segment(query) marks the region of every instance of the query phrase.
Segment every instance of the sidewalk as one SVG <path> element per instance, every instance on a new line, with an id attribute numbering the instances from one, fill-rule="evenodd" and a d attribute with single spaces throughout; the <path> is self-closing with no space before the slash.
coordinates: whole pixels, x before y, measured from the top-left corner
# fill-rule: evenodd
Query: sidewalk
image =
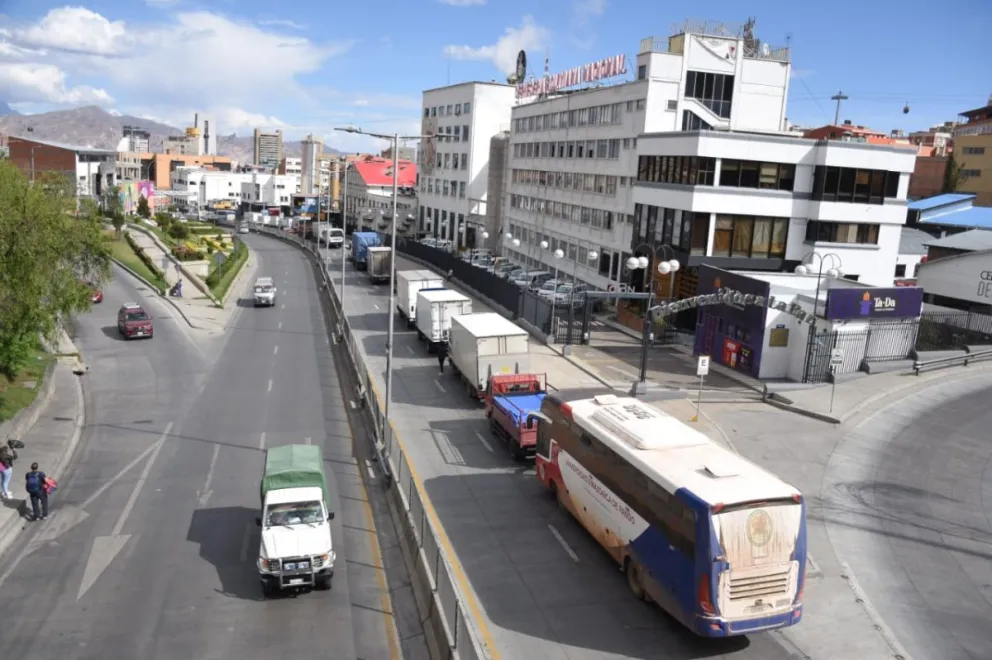
<path id="1" fill-rule="evenodd" d="M 19 456 L 13 468 L 14 472 L 10 483 L 13 499 L 0 502 L 0 555 L 4 552 L 29 523 L 27 517 L 31 509 L 29 500 L 24 491 L 24 476 L 33 462 L 37 462 L 40 468 L 58 481 L 64 472 L 80 438 L 85 418 L 82 386 L 79 376 L 73 373 L 75 359 L 60 359 L 50 376 L 53 380 L 52 396 L 46 401 L 38 400 L 37 421 L 19 438 L 26 446 L 17 452 Z M 59 353 L 67 355 L 79 353 L 67 335 L 60 343 Z M 58 516 L 58 495 L 54 494 L 52 503 L 53 507 L 52 516 Z M 5 443 L 7 438 L 0 438 Z"/>
<path id="2" fill-rule="evenodd" d="M 191 327 L 215 334 L 223 333 L 238 306 L 238 301 L 247 283 L 251 281 L 257 268 L 257 256 L 250 250 L 248 259 L 229 289 L 228 299 L 222 308 L 218 307 L 193 285 L 184 287 L 184 298 L 176 298 L 166 296 L 166 300 L 176 308 Z M 162 249 L 157 242 L 144 232 L 127 229 L 130 236 L 163 271 L 167 284 L 171 287 L 179 278 L 173 257 Z"/>

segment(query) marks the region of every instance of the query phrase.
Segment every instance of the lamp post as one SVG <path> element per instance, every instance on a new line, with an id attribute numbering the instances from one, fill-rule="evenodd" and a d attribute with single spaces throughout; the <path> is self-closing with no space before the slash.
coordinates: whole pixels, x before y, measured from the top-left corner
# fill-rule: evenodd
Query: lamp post
<path id="1" fill-rule="evenodd" d="M 392 141 L 393 171 L 392 196 L 392 221 L 390 246 L 392 251 L 391 258 L 389 286 L 389 303 L 386 366 L 386 380 L 384 410 L 382 425 L 380 432 L 380 442 L 385 442 L 386 428 L 389 422 L 391 394 L 393 343 L 395 319 L 394 320 L 395 308 L 396 236 L 399 170 L 399 163 L 398 150 L 400 141 L 418 140 L 423 138 L 432 139 L 435 135 L 406 136 L 402 137 L 397 133 L 390 135 L 367 132 L 355 127 L 334 128 L 334 130 L 353 134 L 359 134 L 381 139 Z"/>
<path id="2" fill-rule="evenodd" d="M 344 310 L 345 294 L 346 266 L 346 251 L 345 244 L 347 221 L 348 207 L 347 203 L 348 199 L 348 170 L 349 164 L 346 158 L 344 168 L 342 192 L 342 234 L 343 240 L 341 246 L 341 316 L 339 326 L 339 333 L 343 339 L 344 319 L 345 315 Z"/>
<path id="3" fill-rule="evenodd" d="M 632 271 L 645 268 L 648 296 L 645 311 L 641 350 L 639 380 L 635 382 L 633 390 L 635 394 L 644 394 L 647 388 L 646 383 L 649 344 L 653 333 L 653 302 L 654 296 L 652 260 L 645 256 L 636 257 L 631 256 L 625 265 Z M 674 273 L 680 269 L 681 265 L 676 259 L 672 258 L 666 261 L 660 261 L 656 267 L 658 273 L 665 275 L 671 274 L 669 297 L 671 299 L 674 283 Z M 670 246 L 660 245 L 653 247 L 645 243 L 634 248 L 635 252 L 645 249 L 654 257 L 654 261 L 658 260 L 659 252 L 670 255 L 674 258 L 674 252 Z"/>
<path id="4" fill-rule="evenodd" d="M 555 308 L 556 298 L 555 294 L 557 291 L 559 284 L 558 280 L 560 259 L 564 258 L 564 251 L 559 248 L 552 253 L 555 260 L 555 264 L 554 277 L 555 287 L 552 293 L 552 306 L 549 329 L 554 337 Z M 546 250 L 550 247 L 548 241 L 541 241 L 540 246 L 542 250 Z"/>
<path id="5" fill-rule="evenodd" d="M 817 282 L 814 306 L 813 332 L 815 336 L 817 317 L 817 307 L 819 303 L 819 294 L 823 276 L 825 275 L 829 278 L 838 278 L 842 276 L 842 270 L 843 265 L 840 256 L 835 253 L 828 253 L 822 254 L 815 252 L 809 252 L 801 258 L 801 263 L 795 267 L 794 272 L 802 276 L 813 274 L 812 266 L 816 266 Z M 831 265 L 824 270 L 828 262 L 828 258 Z"/>

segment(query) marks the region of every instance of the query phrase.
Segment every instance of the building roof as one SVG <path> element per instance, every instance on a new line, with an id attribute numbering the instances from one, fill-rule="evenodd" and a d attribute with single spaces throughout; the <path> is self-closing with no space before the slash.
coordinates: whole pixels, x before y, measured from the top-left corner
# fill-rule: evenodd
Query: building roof
<path id="1" fill-rule="evenodd" d="M 912 227 L 902 226 L 898 254 L 905 255 L 920 255 L 928 253 L 926 247 L 935 239 L 929 234 L 918 229 Z"/>
<path id="2" fill-rule="evenodd" d="M 975 198 L 975 194 L 943 194 L 911 202 L 907 205 L 908 209 L 913 210 L 925 211 Z"/>
<path id="3" fill-rule="evenodd" d="M 366 157 L 368 158 L 353 161 L 353 165 L 364 182 L 368 186 L 388 186 L 393 184 L 393 163 L 391 159 L 387 159 L 375 157 Z M 416 186 L 416 165 L 408 160 L 399 160 L 399 166 L 398 187 L 409 188 Z"/>
<path id="4" fill-rule="evenodd" d="M 75 145 L 53 141 L 37 139 L 33 137 L 17 136 L 11 136 L 12 138 L 50 147 L 62 149 L 80 154 L 108 155 L 112 155 L 117 152 L 112 149 L 103 149 L 80 145 Z"/>
<path id="5" fill-rule="evenodd" d="M 924 244 L 930 247 L 937 247 L 967 251 L 971 252 L 985 250 L 992 250 L 992 231 L 980 229 L 971 230 L 951 235 L 939 239 L 931 238 Z"/>

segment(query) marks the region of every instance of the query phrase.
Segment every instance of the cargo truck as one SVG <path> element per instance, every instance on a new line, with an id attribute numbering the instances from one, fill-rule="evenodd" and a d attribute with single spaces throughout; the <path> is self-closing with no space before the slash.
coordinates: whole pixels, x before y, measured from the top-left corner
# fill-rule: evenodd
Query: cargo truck
<path id="1" fill-rule="evenodd" d="M 264 595 L 269 597 L 287 590 L 330 588 L 335 558 L 332 542 L 330 523 L 335 514 L 330 510 L 330 500 L 321 448 L 315 445 L 288 445 L 267 449 L 264 470 L 260 485 L 262 516 L 255 521 L 262 531 L 257 564 Z"/>
<path id="2" fill-rule="evenodd" d="M 407 327 L 415 326 L 417 295 L 420 290 L 444 289 L 444 281 L 442 277 L 428 270 L 412 270 L 410 271 L 397 271 L 396 278 L 397 307 L 401 316 L 407 321 Z"/>
<path id="3" fill-rule="evenodd" d="M 433 353 L 438 343 L 447 343 L 451 326 L 451 319 L 457 316 L 472 313 L 472 299 L 450 289 L 436 289 L 434 290 L 422 290 L 417 293 L 416 314 L 416 327 L 419 338 L 426 341 L 428 345 L 428 352 Z"/>
<path id="4" fill-rule="evenodd" d="M 516 374 L 514 375 L 494 375 L 489 381 L 484 400 L 487 414 L 493 434 L 505 442 L 516 460 L 523 460 L 534 455 L 536 449 L 538 420 L 532 414 L 540 411 L 547 390 L 545 374 Z"/>
<path id="5" fill-rule="evenodd" d="M 354 232 L 352 236 L 351 244 L 352 248 L 352 259 L 357 270 L 364 270 L 367 266 L 367 251 L 369 247 L 376 247 L 382 244 L 378 234 L 374 232 Z"/>
<path id="6" fill-rule="evenodd" d="M 367 260 L 367 271 L 373 284 L 389 281 L 392 261 L 392 251 L 390 247 L 374 246 L 370 246 L 366 248 Z"/>
<path id="7" fill-rule="evenodd" d="M 480 313 L 453 317 L 451 323 L 449 337 L 449 356 L 456 372 L 466 384 L 471 397 L 481 398 L 486 390 L 489 378 L 498 374 L 526 373 L 530 370 L 528 332 L 497 313 Z"/>

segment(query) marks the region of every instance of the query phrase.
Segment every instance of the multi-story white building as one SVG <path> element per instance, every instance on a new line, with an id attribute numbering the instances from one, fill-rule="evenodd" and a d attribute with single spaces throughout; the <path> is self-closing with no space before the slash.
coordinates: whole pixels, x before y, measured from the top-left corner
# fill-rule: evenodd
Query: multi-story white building
<path id="1" fill-rule="evenodd" d="M 251 174 L 251 180 L 241 182 L 241 202 L 273 206 L 289 206 L 298 186 L 299 180 L 296 176 L 256 172 Z"/>
<path id="2" fill-rule="evenodd" d="M 379 157 L 368 156 L 348 162 L 347 183 L 347 203 L 346 216 L 350 225 L 359 228 L 366 227 L 376 231 L 391 231 L 393 176 L 393 160 Z M 409 234 L 414 230 L 418 203 L 416 192 L 417 166 L 412 162 L 399 159 L 399 174 L 397 182 L 397 217 L 400 223 L 397 227 L 397 234 Z"/>
<path id="3" fill-rule="evenodd" d="M 292 195 L 298 185 L 298 177 L 291 175 L 284 175 L 254 172 L 224 172 L 208 170 L 201 167 L 179 167 L 171 175 L 171 196 L 179 212 L 192 212 L 218 201 L 246 202 L 266 204 L 274 206 L 288 206 Z"/>
<path id="4" fill-rule="evenodd" d="M 475 246 L 485 225 L 490 141 L 492 136 L 508 129 L 514 97 L 514 87 L 499 83 L 469 82 L 425 91 L 423 95 L 422 135 L 437 135 L 435 139 L 422 139 L 419 152 L 419 186 L 420 206 L 418 224 L 419 232 L 453 240 L 460 246 Z"/>
<path id="5" fill-rule="evenodd" d="M 790 68 L 787 50 L 773 50 L 752 38 L 750 27 L 732 28 L 719 24 L 687 24 L 665 41 L 648 38 L 641 41 L 634 82 L 565 92 L 568 85 L 587 84 L 625 74 L 628 63 L 622 55 L 520 85 L 521 104 L 513 108 L 507 194 L 509 198 L 502 225 L 507 253 L 510 258 L 526 266 L 555 268 L 602 289 L 623 278 L 622 266 L 630 252 L 634 212 L 633 185 L 637 175 L 638 134 L 709 128 L 720 130 L 783 130 Z M 553 255 L 558 248 L 566 254 L 560 263 Z M 599 255 L 594 262 L 588 258 L 593 251 Z"/>
<path id="6" fill-rule="evenodd" d="M 914 147 L 802 138 L 783 132 L 776 134 L 735 131 L 725 132 L 705 130 L 646 133 L 638 137 L 638 165 L 633 194 L 635 209 L 630 251 L 648 257 L 655 251 L 661 259 L 677 258 L 684 267 L 676 276 L 680 297 L 695 295 L 695 269 L 703 263 L 730 270 L 790 270 L 804 260 L 821 263 L 811 252 L 824 259 L 824 268 L 838 267 L 845 277 L 878 286 L 892 286 L 899 248 L 901 229 L 906 220 L 906 196 L 917 153 Z M 667 276 L 655 275 L 660 295 L 667 296 Z"/>

